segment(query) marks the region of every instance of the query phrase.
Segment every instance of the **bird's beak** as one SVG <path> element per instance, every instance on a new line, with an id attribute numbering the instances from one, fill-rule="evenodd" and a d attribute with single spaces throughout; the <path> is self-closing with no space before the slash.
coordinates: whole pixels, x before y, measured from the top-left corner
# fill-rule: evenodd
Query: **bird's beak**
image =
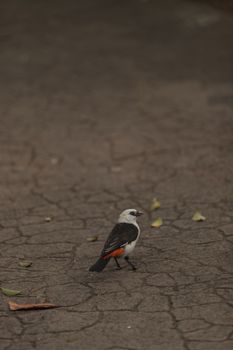
<path id="1" fill-rule="evenodd" d="M 137 217 L 143 215 L 143 212 L 139 211 L 137 211 L 136 214 Z"/>

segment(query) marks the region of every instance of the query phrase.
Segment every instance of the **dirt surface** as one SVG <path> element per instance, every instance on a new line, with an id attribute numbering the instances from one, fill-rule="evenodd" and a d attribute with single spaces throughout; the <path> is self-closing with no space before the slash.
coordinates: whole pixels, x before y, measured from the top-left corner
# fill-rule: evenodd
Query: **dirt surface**
<path id="1" fill-rule="evenodd" d="M 233 14 L 198 2 L 174 0 L 152 1 L 138 0 L 1 1 L 0 10 L 0 126 L 0 276 L 1 286 L 22 291 L 22 295 L 10 298 L 0 294 L 0 350 L 7 350 L 219 350 L 233 349 L 233 122 L 232 62 Z M 102 274 L 89 273 L 88 269 L 98 256 L 106 237 L 121 211 L 126 208 L 138 208 L 146 213 L 140 220 L 142 234 L 133 258 L 138 270 L 134 273 L 127 266 L 119 272 L 111 262 Z M 62 306 L 58 309 L 15 312 L 7 310 L 8 299 L 19 302 L 50 302 Z M 161 207 L 157 212 L 149 213 L 149 205 L 154 196 L 160 199 Z M 150 223 L 159 215 L 165 222 L 161 229 L 150 229 Z M 207 219 L 203 222 L 192 222 L 191 217 L 198 208 Z M 18 264 L 25 259 L 32 262 L 31 267 L 23 267 Z M 97 242 L 88 242 L 87 238 L 94 235 L 100 236 Z"/>
<path id="2" fill-rule="evenodd" d="M 232 11 L 233 9 L 233 0 L 192 0 L 195 1 L 200 1 L 200 2 L 208 4 L 208 5 L 216 7 L 216 8 L 228 11 Z"/>

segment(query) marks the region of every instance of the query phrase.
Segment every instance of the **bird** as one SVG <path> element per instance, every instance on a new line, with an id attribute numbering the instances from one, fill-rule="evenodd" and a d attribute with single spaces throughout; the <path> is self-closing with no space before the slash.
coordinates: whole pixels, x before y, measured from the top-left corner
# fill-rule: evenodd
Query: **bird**
<path id="1" fill-rule="evenodd" d="M 118 261 L 118 258 L 124 258 L 127 263 L 131 266 L 132 270 L 137 270 L 133 263 L 129 259 L 129 254 L 133 252 L 140 235 L 140 230 L 139 226 L 137 222 L 137 217 L 141 216 L 143 213 L 135 209 L 125 209 L 119 216 L 117 224 L 113 228 L 108 237 L 101 252 L 100 256 L 96 262 L 88 270 L 94 272 L 100 272 L 104 269 L 111 259 L 113 257 L 117 266 L 117 269 L 122 269 Z"/>

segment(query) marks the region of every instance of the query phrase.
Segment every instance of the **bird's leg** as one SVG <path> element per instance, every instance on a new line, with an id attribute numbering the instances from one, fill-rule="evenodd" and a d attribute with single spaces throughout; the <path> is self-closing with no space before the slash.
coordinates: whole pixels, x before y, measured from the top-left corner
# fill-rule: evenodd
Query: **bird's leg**
<path id="1" fill-rule="evenodd" d="M 129 261 L 129 257 L 127 256 L 126 255 L 125 259 L 128 264 L 133 268 L 131 269 L 135 271 L 137 269 L 131 261 Z"/>
<path id="2" fill-rule="evenodd" d="M 114 257 L 115 263 L 116 261 L 117 269 L 119 269 L 120 271 L 121 267 L 116 257 Z"/>

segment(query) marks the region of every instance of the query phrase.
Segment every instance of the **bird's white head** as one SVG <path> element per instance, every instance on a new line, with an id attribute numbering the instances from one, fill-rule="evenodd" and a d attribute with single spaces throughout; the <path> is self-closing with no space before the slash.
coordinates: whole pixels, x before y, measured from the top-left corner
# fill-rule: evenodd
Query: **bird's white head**
<path id="1" fill-rule="evenodd" d="M 120 223 L 135 223 L 138 216 L 141 216 L 143 214 L 142 212 L 135 209 L 125 209 L 120 215 L 118 221 Z"/>

